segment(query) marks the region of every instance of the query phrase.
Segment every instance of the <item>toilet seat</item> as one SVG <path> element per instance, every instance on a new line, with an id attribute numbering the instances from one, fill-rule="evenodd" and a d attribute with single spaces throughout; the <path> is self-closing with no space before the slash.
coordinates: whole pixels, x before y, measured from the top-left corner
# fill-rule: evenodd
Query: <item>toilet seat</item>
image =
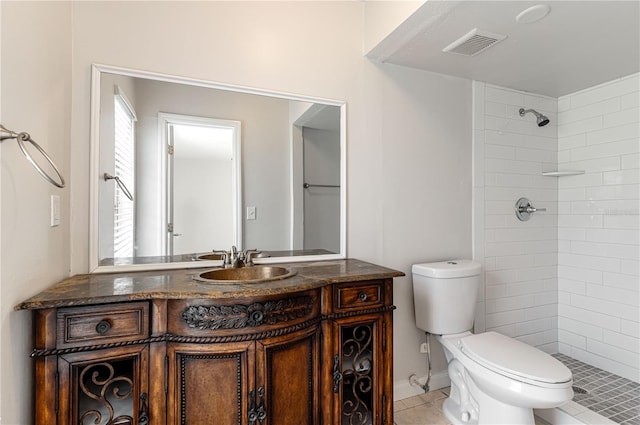
<path id="1" fill-rule="evenodd" d="M 534 347 L 514 339 L 495 332 L 485 332 L 464 337 L 459 340 L 459 346 L 463 353 L 475 362 L 495 372 L 515 380 L 542 387 L 557 387 L 571 382 L 572 378 L 571 371 L 560 362 L 549 355 Z"/>

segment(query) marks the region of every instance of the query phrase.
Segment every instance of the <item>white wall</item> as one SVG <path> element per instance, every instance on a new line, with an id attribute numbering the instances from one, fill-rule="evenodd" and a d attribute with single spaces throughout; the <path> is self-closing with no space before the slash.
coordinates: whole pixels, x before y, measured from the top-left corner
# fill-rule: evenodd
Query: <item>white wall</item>
<path id="1" fill-rule="evenodd" d="M 557 168 L 557 138 L 556 99 L 535 95 L 474 81 L 474 258 L 483 264 L 483 284 L 480 291 L 476 322 L 476 331 L 496 331 L 523 341 L 549 352 L 557 352 L 557 177 L 542 176 L 542 172 Z M 529 221 L 519 221 L 514 214 L 514 204 L 520 197 L 527 197 L 535 207 L 548 210 L 533 214 Z M 521 107 L 535 109 L 549 117 L 551 121 L 547 126 L 538 127 L 532 113 L 520 118 L 518 111 Z"/>
<path id="2" fill-rule="evenodd" d="M 313 96 L 340 99 L 357 99 L 361 90 L 355 82 L 365 61 L 361 55 L 361 19 L 362 5 L 349 2 L 285 2 L 281 3 L 259 2 L 153 2 L 74 2 L 74 38 L 78 41 L 74 49 L 74 140 L 83 140 L 88 135 L 90 64 L 96 62 L 148 70 L 221 82 Z M 74 273 L 87 271 L 87 220 L 78 213 L 77 232 L 72 232 L 73 266 Z M 88 146 L 79 142 L 74 148 L 72 166 L 79 175 L 88 175 Z M 73 209 L 79 212 L 88 209 L 88 182 L 85 187 L 78 187 Z M 189 31 L 175 28 L 175 21 L 190 22 Z M 142 28 L 140 22 L 150 20 L 156 24 Z M 118 31 L 113 31 L 113 22 L 118 22 Z M 353 134 L 357 136 L 360 129 L 355 129 Z M 280 169 L 289 169 L 287 164 Z"/>
<path id="3" fill-rule="evenodd" d="M 380 65 L 367 74 L 370 104 L 363 121 L 355 124 L 368 126 L 370 135 L 361 140 L 349 134 L 349 157 L 359 166 L 359 173 L 349 173 L 349 255 L 393 267 L 406 273 L 405 277 L 395 279 L 394 296 L 394 370 L 396 385 L 395 399 L 408 396 L 417 389 L 408 387 L 408 378 L 412 372 L 423 378 L 426 374 L 426 354 L 419 354 L 419 344 L 425 341 L 425 334 L 415 326 L 411 272 L 411 264 L 471 257 L 471 81 L 394 66 Z M 434 377 L 431 388 L 448 385 L 445 378 L 446 362 L 442 350 L 436 347 L 432 355 Z M 375 216 L 376 225 L 366 223 Z M 374 247 L 375 255 L 367 254 Z"/>
<path id="4" fill-rule="evenodd" d="M 31 423 L 33 419 L 32 392 L 32 361 L 28 356 L 32 346 L 30 313 L 12 311 L 15 305 L 68 275 L 70 259 L 69 250 L 69 188 L 59 189 L 46 182 L 31 166 L 23 156 L 14 140 L 7 140 L 0 144 L 1 161 L 0 212 L 1 251 L 0 264 L 0 344 L 2 355 L 0 366 L 0 386 L 3 390 L 0 401 L 0 422 L 7 425 Z M 1 91 L 2 125 L 17 131 L 27 131 L 48 153 L 59 167 L 69 187 L 73 186 L 77 177 L 70 174 L 69 159 L 70 141 L 71 45 L 71 11 L 69 2 L 4 2 L 0 3 L 1 15 Z M 61 197 L 61 226 L 49 228 L 50 196 L 55 194 Z"/>
<path id="5" fill-rule="evenodd" d="M 558 160 L 560 169 L 584 170 L 586 174 L 559 178 L 559 260 L 558 264 L 559 288 L 559 339 L 561 352 L 640 383 L 640 278 L 638 263 L 640 256 L 639 218 L 640 210 L 639 162 L 640 158 L 640 73 L 561 97 L 558 101 Z"/>
<path id="6" fill-rule="evenodd" d="M 409 275 L 413 262 L 471 256 L 471 212 L 469 208 L 453 208 L 452 205 L 468 205 L 471 194 L 471 83 L 467 80 L 391 66 L 373 64 L 362 56 L 362 28 L 363 4 L 356 2 L 211 2 L 178 3 L 171 2 L 74 2 L 74 32 L 73 139 L 72 164 L 74 175 L 88 176 L 88 155 L 90 64 L 95 62 L 313 96 L 345 100 L 347 104 L 348 255 L 402 270 Z M 396 280 L 395 304 L 395 380 L 405 382 L 410 373 L 426 374 L 425 355 L 419 354 L 418 347 L 425 337 L 414 325 L 411 280 L 409 276 Z M 88 183 L 80 180 L 74 188 L 73 209 L 78 214 L 71 235 L 73 274 L 87 271 Z M 188 31 L 175 29 L 175 22 L 190 22 Z M 444 371 L 444 361 L 436 355 L 436 369 Z M 154 22 L 142 29 L 139 22 Z M 114 21 L 118 23 L 118 31 L 113 30 Z"/>
<path id="7" fill-rule="evenodd" d="M 402 0 L 398 1 L 370 1 L 365 3 L 364 14 L 364 31 L 363 54 L 365 54 L 377 45 L 391 33 L 425 3 L 425 0 L 413 1 Z"/>
<path id="8" fill-rule="evenodd" d="M 471 209 L 452 206 L 468 205 L 471 194 L 471 84 L 468 80 L 372 63 L 362 57 L 363 4 L 358 2 L 15 2 L 2 2 L 2 124 L 30 130 L 59 164 L 71 186 L 59 192 L 41 179 L 6 141 L 2 145 L 2 366 L 2 391 L 2 424 L 30 423 L 31 411 L 29 313 L 11 311 L 12 306 L 69 274 L 88 272 L 90 64 L 94 62 L 347 101 L 348 255 L 402 270 L 408 275 L 395 281 L 395 380 L 404 383 L 410 373 L 426 374 L 425 356 L 418 353 L 418 345 L 425 337 L 414 325 L 410 269 L 411 263 L 471 256 Z M 51 192 L 62 195 L 62 227 L 48 228 L 48 205 Z M 444 370 L 443 354 L 434 352 L 436 373 Z M 187 30 L 175 22 L 190 22 Z"/>

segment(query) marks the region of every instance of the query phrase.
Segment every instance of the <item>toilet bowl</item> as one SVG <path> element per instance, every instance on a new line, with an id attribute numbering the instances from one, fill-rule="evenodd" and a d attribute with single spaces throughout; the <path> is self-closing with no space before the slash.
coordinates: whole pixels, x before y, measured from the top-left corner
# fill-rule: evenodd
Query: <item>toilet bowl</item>
<path id="1" fill-rule="evenodd" d="M 534 424 L 532 408 L 550 408 L 559 406 L 573 397 L 571 372 L 559 362 L 547 354 L 527 344 L 494 332 L 475 334 L 467 332 L 462 334 L 439 336 L 435 337 L 443 345 L 449 366 L 449 376 L 458 389 L 443 407 L 448 418 L 455 423 L 502 424 Z M 465 397 L 476 401 L 468 411 L 463 406 Z"/>
<path id="2" fill-rule="evenodd" d="M 548 354 L 534 347 L 496 332 L 471 333 L 479 283 L 480 264 L 467 260 L 456 260 L 447 262 L 419 264 L 412 267 L 416 318 L 417 327 L 435 335 L 443 347 L 448 363 L 448 371 L 451 382 L 450 396 L 443 402 L 444 415 L 454 424 L 534 424 L 533 408 L 550 408 L 559 406 L 572 398 L 572 375 L 568 368 Z"/>

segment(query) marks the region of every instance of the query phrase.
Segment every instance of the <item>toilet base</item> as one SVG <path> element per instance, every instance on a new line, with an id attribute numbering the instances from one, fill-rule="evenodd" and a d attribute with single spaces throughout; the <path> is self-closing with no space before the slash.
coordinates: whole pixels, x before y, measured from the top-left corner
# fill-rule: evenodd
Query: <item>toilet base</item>
<path id="1" fill-rule="evenodd" d="M 533 409 L 529 407 L 525 407 L 510 405 L 491 397 L 478 389 L 472 379 L 469 379 L 469 385 L 473 388 L 472 392 L 478 401 L 480 408 L 478 412 L 479 416 L 478 425 L 490 424 L 521 425 L 535 425 Z"/>
<path id="2" fill-rule="evenodd" d="M 446 418 L 454 425 L 478 425 L 478 421 L 477 418 L 470 417 L 468 421 L 463 421 L 462 419 L 464 416 L 459 404 L 453 399 L 450 397 L 444 401 L 442 406 L 443 412 Z"/>
<path id="3" fill-rule="evenodd" d="M 533 409 L 509 405 L 494 399 L 479 391 L 470 378 L 467 382 L 468 387 L 474 387 L 471 391 L 473 408 L 467 408 L 463 409 L 460 404 L 460 396 L 458 388 L 452 380 L 451 386 L 450 395 L 443 403 L 443 412 L 448 420 L 454 425 L 496 425 L 500 424 L 507 425 L 535 425 Z"/>

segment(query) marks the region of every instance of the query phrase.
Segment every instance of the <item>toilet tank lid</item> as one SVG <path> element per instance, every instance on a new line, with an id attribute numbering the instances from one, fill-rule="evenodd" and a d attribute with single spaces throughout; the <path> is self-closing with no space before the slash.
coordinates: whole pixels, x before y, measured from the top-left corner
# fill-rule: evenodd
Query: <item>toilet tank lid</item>
<path id="1" fill-rule="evenodd" d="M 481 264 L 471 260 L 461 259 L 430 263 L 414 264 L 412 267 L 412 273 L 417 275 L 435 278 L 456 278 L 472 276 L 476 276 L 480 274 L 481 268 Z"/>

